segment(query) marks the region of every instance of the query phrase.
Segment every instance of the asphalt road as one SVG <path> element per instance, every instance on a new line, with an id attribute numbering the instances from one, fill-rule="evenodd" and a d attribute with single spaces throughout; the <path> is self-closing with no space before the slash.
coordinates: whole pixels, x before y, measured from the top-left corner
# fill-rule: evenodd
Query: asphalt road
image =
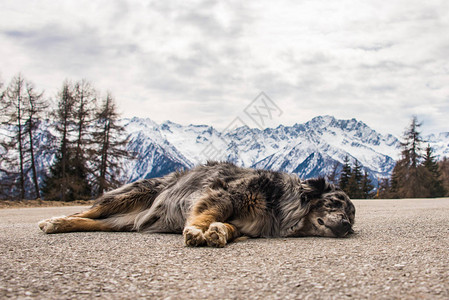
<path id="1" fill-rule="evenodd" d="M 357 209 L 355 235 L 345 239 L 323 238 L 252 239 L 232 244 L 220 249 L 184 247 L 181 235 L 99 232 L 46 235 L 37 228 L 37 221 L 52 216 L 77 212 L 86 207 L 66 207 L 7 209 L 0 210 L 0 298 L 79 299 L 103 298 L 110 299 L 142 298 L 195 299 L 367 299 L 449 299 L 449 199 L 429 200 L 378 200 L 354 201 Z"/>

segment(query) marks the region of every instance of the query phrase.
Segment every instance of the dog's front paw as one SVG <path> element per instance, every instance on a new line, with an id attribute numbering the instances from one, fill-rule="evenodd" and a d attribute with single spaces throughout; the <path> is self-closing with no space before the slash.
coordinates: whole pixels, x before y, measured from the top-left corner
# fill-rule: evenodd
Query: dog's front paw
<path id="1" fill-rule="evenodd" d="M 54 217 L 50 219 L 40 221 L 38 224 L 39 228 L 44 232 L 48 234 L 61 232 L 59 231 L 61 224 L 65 218 L 65 216 L 61 216 L 63 217 Z"/>
<path id="2" fill-rule="evenodd" d="M 215 222 L 210 225 L 208 230 L 205 232 L 204 236 L 208 246 L 215 247 L 223 247 L 226 245 L 227 241 L 227 230 L 226 225 L 220 222 Z"/>
<path id="3" fill-rule="evenodd" d="M 205 244 L 204 234 L 203 234 L 202 230 L 192 226 L 188 226 L 184 228 L 183 234 L 186 246 L 190 246 L 194 247 L 196 246 L 200 246 Z"/>

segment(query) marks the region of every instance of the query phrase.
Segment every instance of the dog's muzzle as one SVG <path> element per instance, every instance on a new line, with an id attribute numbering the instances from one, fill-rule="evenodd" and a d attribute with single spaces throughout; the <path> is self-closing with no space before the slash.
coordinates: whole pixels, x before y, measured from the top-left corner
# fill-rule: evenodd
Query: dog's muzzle
<path id="1" fill-rule="evenodd" d="M 335 235 L 335 236 L 339 237 L 343 237 L 349 234 L 354 233 L 351 223 L 347 220 L 346 219 L 342 219 L 339 223 L 334 226 L 330 228 Z"/>

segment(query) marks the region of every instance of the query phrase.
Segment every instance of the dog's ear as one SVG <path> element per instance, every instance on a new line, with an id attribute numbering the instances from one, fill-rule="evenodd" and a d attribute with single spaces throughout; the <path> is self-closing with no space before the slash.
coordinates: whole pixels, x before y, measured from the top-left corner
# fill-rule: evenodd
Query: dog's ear
<path id="1" fill-rule="evenodd" d="M 305 192 L 307 196 L 307 198 L 311 199 L 312 198 L 317 198 L 321 196 L 323 194 L 331 191 L 334 189 L 333 185 L 329 184 L 323 177 L 318 177 L 320 178 L 313 179 L 309 179 L 304 182 L 305 184 Z"/>

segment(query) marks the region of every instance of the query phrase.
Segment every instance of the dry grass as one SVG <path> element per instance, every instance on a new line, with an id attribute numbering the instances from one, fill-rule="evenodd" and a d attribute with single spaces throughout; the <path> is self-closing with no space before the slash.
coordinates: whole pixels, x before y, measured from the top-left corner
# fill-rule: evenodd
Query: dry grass
<path id="1" fill-rule="evenodd" d="M 38 199 L 36 200 L 19 200 L 15 201 L 9 200 L 0 200 L 0 209 L 11 208 L 37 207 L 45 207 L 66 206 L 92 205 L 94 201 L 95 200 L 78 200 L 69 202 L 53 201 L 47 201 Z"/>

